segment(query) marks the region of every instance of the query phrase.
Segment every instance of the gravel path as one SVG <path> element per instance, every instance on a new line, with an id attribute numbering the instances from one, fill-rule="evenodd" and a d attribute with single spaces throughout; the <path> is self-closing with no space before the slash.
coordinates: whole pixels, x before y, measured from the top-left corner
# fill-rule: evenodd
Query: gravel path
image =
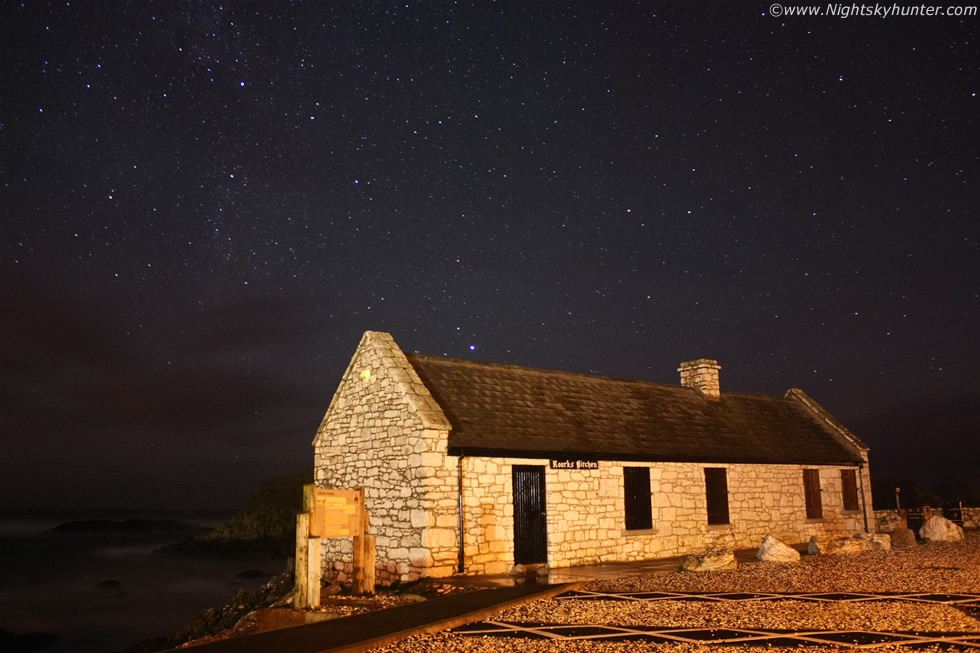
<path id="1" fill-rule="evenodd" d="M 815 603 L 796 600 L 721 603 L 666 600 L 655 602 L 545 599 L 501 611 L 488 620 L 558 624 L 640 625 L 670 627 L 746 628 L 808 630 L 923 631 L 980 632 L 979 615 L 952 606 L 905 602 L 841 602 Z M 915 549 L 833 556 L 804 556 L 798 564 L 744 563 L 736 570 L 701 573 L 661 573 L 589 582 L 582 590 L 605 592 L 923 592 L 980 594 L 980 532 L 971 531 L 965 542 L 929 544 Z M 433 635 L 416 636 L 378 650 L 388 653 L 416 651 L 457 651 L 499 653 L 503 651 L 704 651 L 714 653 L 761 650 L 760 646 L 667 644 L 661 643 L 593 641 L 558 641 L 515 638 L 464 636 L 444 632 Z M 820 647 L 819 651 L 850 650 L 846 647 Z M 771 646 L 768 650 L 799 650 L 788 646 Z M 897 645 L 875 650 L 912 650 Z M 935 646 L 915 650 L 950 650 Z"/>

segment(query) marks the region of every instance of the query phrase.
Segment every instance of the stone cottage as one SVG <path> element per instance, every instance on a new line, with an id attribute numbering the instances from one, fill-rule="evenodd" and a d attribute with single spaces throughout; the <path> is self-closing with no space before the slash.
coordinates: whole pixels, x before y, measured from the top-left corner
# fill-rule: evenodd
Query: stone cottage
<path id="1" fill-rule="evenodd" d="M 517 563 L 556 567 L 668 557 L 719 546 L 730 548 L 755 548 L 768 532 L 788 543 L 867 530 L 871 501 L 867 446 L 799 389 L 790 389 L 783 398 L 720 391 L 718 363 L 703 359 L 680 364 L 680 385 L 675 386 L 404 353 L 387 333 L 366 331 L 314 437 L 315 479 L 319 488 L 364 488 L 376 544 L 378 581 L 384 584 L 461 573 L 504 573 Z M 342 579 L 350 570 L 351 540 L 323 540 L 324 577 Z"/>

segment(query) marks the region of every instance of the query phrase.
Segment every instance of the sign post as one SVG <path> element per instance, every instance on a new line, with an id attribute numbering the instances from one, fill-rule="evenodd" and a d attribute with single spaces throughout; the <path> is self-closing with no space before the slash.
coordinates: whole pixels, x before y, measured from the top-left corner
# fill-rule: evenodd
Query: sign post
<path id="1" fill-rule="evenodd" d="M 338 490 L 317 488 L 312 484 L 306 484 L 303 490 L 303 513 L 297 515 L 296 544 L 296 592 L 294 603 L 297 608 L 319 607 L 322 570 L 320 541 L 322 537 L 353 537 L 354 542 L 353 569 L 353 589 L 356 594 L 373 594 L 375 581 L 375 537 L 368 534 L 369 516 L 364 507 L 364 490 Z"/>
<path id="2" fill-rule="evenodd" d="M 362 511 L 362 524 L 359 535 L 355 535 L 353 539 L 353 590 L 355 594 L 364 595 L 373 594 L 375 582 L 375 537 L 368 534 L 369 512 Z"/>

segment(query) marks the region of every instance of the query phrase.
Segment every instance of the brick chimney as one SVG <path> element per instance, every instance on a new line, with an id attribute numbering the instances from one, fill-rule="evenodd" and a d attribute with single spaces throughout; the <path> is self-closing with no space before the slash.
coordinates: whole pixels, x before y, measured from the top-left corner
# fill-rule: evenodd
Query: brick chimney
<path id="1" fill-rule="evenodd" d="M 681 385 L 685 387 L 693 387 L 700 391 L 706 398 L 720 399 L 719 371 L 721 367 L 716 360 L 698 359 L 693 361 L 683 362 L 677 371 L 681 373 Z"/>

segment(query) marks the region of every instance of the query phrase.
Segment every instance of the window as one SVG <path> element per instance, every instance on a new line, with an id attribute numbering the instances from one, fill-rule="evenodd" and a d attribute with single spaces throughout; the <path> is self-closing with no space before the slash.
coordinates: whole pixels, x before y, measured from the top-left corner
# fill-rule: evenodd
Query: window
<path id="1" fill-rule="evenodd" d="M 652 517 L 649 468 L 645 467 L 624 467 L 625 509 L 625 526 L 627 530 L 652 529 Z"/>
<path id="2" fill-rule="evenodd" d="M 822 508 L 819 470 L 815 469 L 803 469 L 803 476 L 805 493 L 806 519 L 822 519 Z"/>
<path id="3" fill-rule="evenodd" d="M 859 509 L 856 473 L 852 468 L 847 470 L 841 470 L 841 478 L 843 509 L 846 511 L 858 511 Z"/>
<path id="4" fill-rule="evenodd" d="M 705 475 L 708 524 L 730 524 L 729 514 L 727 480 L 727 470 L 723 468 L 704 468 Z"/>

